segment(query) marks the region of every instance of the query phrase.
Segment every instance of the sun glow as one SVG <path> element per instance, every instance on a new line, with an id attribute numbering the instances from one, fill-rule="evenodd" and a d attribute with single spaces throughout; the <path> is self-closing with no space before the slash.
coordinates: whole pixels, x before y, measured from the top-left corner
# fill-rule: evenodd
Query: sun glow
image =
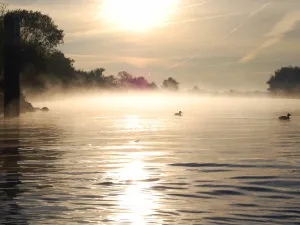
<path id="1" fill-rule="evenodd" d="M 101 18 L 105 20 L 109 23 L 121 29 L 127 30 L 138 31 L 143 31 L 148 30 L 152 28 L 164 25 L 171 16 L 175 12 L 178 5 L 178 0 L 103 0 L 101 7 L 100 14 Z"/>

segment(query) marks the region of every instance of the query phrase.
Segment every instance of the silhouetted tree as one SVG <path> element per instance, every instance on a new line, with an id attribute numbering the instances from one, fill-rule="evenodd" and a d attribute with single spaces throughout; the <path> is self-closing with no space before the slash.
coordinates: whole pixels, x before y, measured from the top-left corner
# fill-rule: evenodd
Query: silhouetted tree
<path id="1" fill-rule="evenodd" d="M 26 45 L 30 44 L 34 46 L 38 50 L 44 51 L 44 54 L 50 53 L 54 51 L 56 46 L 63 43 L 64 34 L 62 30 L 58 29 L 57 25 L 55 25 L 53 20 L 47 15 L 42 14 L 41 12 L 36 11 L 20 10 L 16 10 L 8 11 L 7 14 L 11 14 L 15 15 L 19 17 L 21 22 L 21 31 L 20 33 L 21 37 L 21 41 Z"/>
<path id="2" fill-rule="evenodd" d="M 164 88 L 169 90 L 176 91 L 179 89 L 179 84 L 181 84 L 174 79 L 175 78 L 170 77 L 169 78 L 163 81 L 163 86 Z"/>
<path id="3" fill-rule="evenodd" d="M 288 67 L 283 67 L 280 69 L 275 71 L 275 74 L 271 76 L 267 83 L 269 86 L 268 90 L 272 93 L 294 94 L 300 94 L 300 68 L 298 67 L 294 67 L 290 66 Z"/>
<path id="4" fill-rule="evenodd" d="M 49 85 L 61 85 L 64 87 L 66 87 L 71 84 L 71 85 L 75 85 L 77 81 L 75 74 L 75 69 L 73 65 L 74 61 L 73 59 L 69 58 L 66 57 L 61 51 L 55 50 L 49 56 L 45 62 L 46 67 L 42 76 L 43 80 L 41 81 L 48 86 L 49 89 Z"/>
<path id="5" fill-rule="evenodd" d="M 61 76 L 70 76 L 74 74 L 74 70 L 75 70 L 73 66 L 74 60 L 70 58 L 65 57 L 64 53 L 63 53 L 60 51 L 56 50 L 49 56 L 46 62 L 46 72 Z"/>
<path id="6" fill-rule="evenodd" d="M 116 77 L 112 75 L 108 75 L 110 76 L 106 76 L 104 77 L 105 83 L 105 87 L 108 88 L 117 88 L 118 86 L 118 81 Z"/>
<path id="7" fill-rule="evenodd" d="M 149 89 L 154 90 L 158 89 L 158 88 L 155 82 L 151 82 L 149 85 Z"/>
<path id="8" fill-rule="evenodd" d="M 145 77 L 134 77 L 131 82 L 131 83 L 134 88 L 141 89 L 147 89 L 149 86 L 149 84 Z"/>
<path id="9" fill-rule="evenodd" d="M 105 83 L 105 79 L 104 74 L 105 69 L 103 68 L 99 68 L 92 70 L 87 73 L 87 80 L 89 84 L 90 87 L 103 87 Z"/>
<path id="10" fill-rule="evenodd" d="M 198 93 L 203 92 L 203 90 L 199 90 L 201 89 L 196 85 L 194 87 L 188 90 L 190 93 Z"/>
<path id="11" fill-rule="evenodd" d="M 156 84 L 154 82 L 150 83 L 148 81 L 145 77 L 135 77 L 129 73 L 125 71 L 122 71 L 118 73 L 117 77 L 117 81 L 120 88 L 127 89 L 132 89 L 149 90 L 153 90 L 157 88 Z"/>
<path id="12" fill-rule="evenodd" d="M 4 4 L 0 8 L 0 19 L 2 22 L 5 15 L 10 14 L 17 16 L 20 20 L 21 49 L 21 61 L 22 63 L 21 68 L 22 72 L 21 77 L 21 81 L 22 85 L 27 86 L 38 88 L 43 88 L 43 84 L 39 76 L 41 72 L 46 73 L 46 62 L 51 61 L 57 54 L 56 46 L 63 43 L 63 39 L 64 35 L 62 30 L 58 29 L 51 18 L 47 15 L 42 14 L 41 12 L 37 12 L 25 10 L 16 10 L 6 11 Z M 0 59 L 0 65 L 2 69 L 2 60 L 4 59 Z M 1 39 L 3 37 L 3 32 L 0 32 Z"/>
<path id="13" fill-rule="evenodd" d="M 48 16 L 36 11 L 21 10 L 15 10 L 7 11 L 4 4 L 0 5 L 0 23 L 6 14 L 12 14 L 19 17 L 21 22 L 21 56 L 22 60 L 21 83 L 23 91 L 29 94 L 40 92 L 58 85 L 62 86 L 66 91 L 67 88 L 74 87 L 84 89 L 99 89 L 103 88 L 114 89 L 126 89 L 153 90 L 157 89 L 157 85 L 153 82 L 149 83 L 145 77 L 140 76 L 136 77 L 125 71 L 121 71 L 116 76 L 112 75 L 108 76 L 104 75 L 105 68 L 97 68 L 89 71 L 77 70 L 74 67 L 74 60 L 65 56 L 61 51 L 57 50 L 57 46 L 63 43 L 64 34 L 63 30 L 59 29 L 52 19 Z M 174 80 L 168 80 L 169 89 L 178 89 L 178 83 Z M 3 48 L 1 40 L 3 40 L 3 26 L 0 25 L 0 51 Z M 2 56 L 0 53 L 0 69 L 2 72 Z M 1 75 L 0 77 L 0 88 L 1 86 Z"/>
<path id="14" fill-rule="evenodd" d="M 125 85 L 130 84 L 132 82 L 133 76 L 127 72 L 126 71 L 122 71 L 117 74 L 117 75 L 119 83 L 124 86 Z"/>

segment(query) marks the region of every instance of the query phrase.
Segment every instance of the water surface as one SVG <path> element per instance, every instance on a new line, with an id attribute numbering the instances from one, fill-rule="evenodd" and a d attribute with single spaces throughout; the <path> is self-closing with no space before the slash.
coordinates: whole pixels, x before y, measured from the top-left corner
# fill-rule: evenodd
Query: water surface
<path id="1" fill-rule="evenodd" d="M 140 105 L 130 101 L 117 104 L 93 100 L 83 105 L 67 105 L 63 103 L 48 102 L 51 112 L 23 115 L 19 120 L 1 121 L 0 194 L 0 224 L 299 224 L 300 218 L 300 100 L 203 98 L 192 101 L 152 101 L 148 104 Z M 292 120 L 288 122 L 278 121 L 277 116 L 288 113 L 292 113 Z M 184 116 L 180 118 L 173 117 L 173 112 L 183 110 Z"/>

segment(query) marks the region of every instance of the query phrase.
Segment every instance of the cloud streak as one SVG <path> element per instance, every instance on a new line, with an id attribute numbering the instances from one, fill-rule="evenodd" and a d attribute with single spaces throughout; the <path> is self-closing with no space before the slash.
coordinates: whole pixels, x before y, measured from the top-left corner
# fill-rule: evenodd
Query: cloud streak
<path id="1" fill-rule="evenodd" d="M 190 8 L 204 5 L 213 1 L 214 0 L 206 0 L 208 1 L 204 1 L 199 3 L 192 4 L 181 8 L 184 8 L 182 9 L 189 8 Z"/>
<path id="2" fill-rule="evenodd" d="M 250 13 L 246 18 L 246 20 L 241 23 L 222 38 L 221 40 L 225 40 L 229 38 L 232 35 L 243 27 L 244 27 L 247 22 L 256 15 L 268 7 L 271 3 L 269 2 L 265 2 L 258 8 L 251 12 Z M 187 62 L 201 56 L 210 49 L 215 47 L 216 44 L 211 44 L 211 45 L 205 48 L 199 55 L 194 57 L 190 57 L 184 60 L 169 67 L 169 69 L 173 69 L 180 66 L 185 64 Z M 231 14 L 227 14 L 212 16 L 207 18 L 213 19 L 216 18 L 224 17 L 242 14 L 240 13 L 229 13 Z M 189 22 L 194 22 L 193 20 L 191 21 L 186 21 Z M 200 20 L 201 18 L 197 19 Z"/>
<path id="3" fill-rule="evenodd" d="M 274 45 L 282 40 L 286 35 L 288 33 L 294 29 L 296 24 L 300 21 L 300 11 L 294 11 L 296 12 L 286 14 L 281 20 L 274 25 L 270 32 L 266 35 L 268 39 L 255 49 L 249 53 L 239 60 L 240 63 L 245 63 L 250 61 L 254 59 L 264 50 Z"/>
<path id="4" fill-rule="evenodd" d="M 171 22 L 164 24 L 167 25 L 173 25 L 189 23 L 202 21 L 203 20 L 208 20 L 221 18 L 233 16 L 242 14 L 244 14 L 240 12 L 236 12 L 234 13 L 218 14 L 216 15 L 206 16 L 195 18 L 184 20 Z"/>
<path id="5" fill-rule="evenodd" d="M 244 27 L 247 22 L 256 15 L 261 12 L 265 9 L 272 3 L 268 2 L 265 2 L 267 3 L 264 3 L 257 9 L 250 13 L 248 17 L 247 17 L 245 21 L 244 21 L 239 25 L 229 32 L 229 34 L 224 38 L 227 38 L 231 36 L 233 34 L 239 30 Z"/>

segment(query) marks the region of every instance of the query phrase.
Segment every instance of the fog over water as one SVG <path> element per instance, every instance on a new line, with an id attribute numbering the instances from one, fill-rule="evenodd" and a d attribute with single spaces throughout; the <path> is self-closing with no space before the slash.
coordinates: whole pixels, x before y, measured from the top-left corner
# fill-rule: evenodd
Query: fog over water
<path id="1" fill-rule="evenodd" d="M 217 97 L 186 95 L 158 94 L 148 95 L 116 94 L 112 95 L 102 94 L 48 98 L 46 102 L 40 99 L 32 99 L 33 105 L 39 107 L 46 106 L 50 108 L 49 113 L 40 112 L 23 114 L 20 119 L 8 121 L 0 120 L 1 125 L 0 188 L 0 224 L 76 224 L 80 223 L 101 224 L 267 224 L 297 224 L 300 219 L 298 207 L 300 203 L 300 141 L 300 100 L 292 99 Z M 291 113 L 291 121 L 279 121 L 278 116 Z M 183 117 L 175 117 L 174 112 L 183 111 Z"/>

